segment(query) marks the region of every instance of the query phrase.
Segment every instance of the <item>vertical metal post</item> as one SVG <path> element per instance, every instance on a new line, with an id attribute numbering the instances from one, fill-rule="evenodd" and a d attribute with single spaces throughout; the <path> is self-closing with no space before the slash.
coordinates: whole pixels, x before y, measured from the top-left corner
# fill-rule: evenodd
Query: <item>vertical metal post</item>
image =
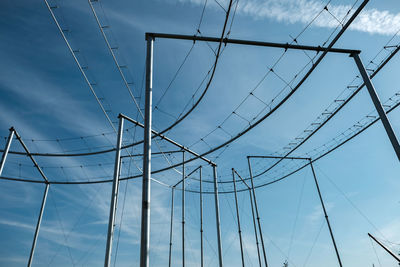
<path id="1" fill-rule="evenodd" d="M 115 163 L 114 168 L 114 173 L 112 189 L 111 198 L 110 208 L 110 212 L 108 226 L 107 242 L 106 246 L 104 267 L 109 267 L 111 262 L 112 243 L 113 241 L 114 227 L 115 215 L 117 204 L 118 192 L 119 182 L 121 150 L 122 143 L 123 127 L 124 121 L 123 117 L 119 116 L 119 126 L 117 138 L 116 151 Z"/>
<path id="2" fill-rule="evenodd" d="M 252 219 L 254 228 L 254 232 L 255 236 L 257 250 L 259 265 L 260 267 L 262 266 L 259 245 L 257 230 L 256 221 L 255 217 L 253 201 L 251 188 L 248 185 L 244 179 L 235 171 L 235 172 L 237 175 L 246 186 L 248 189 L 249 194 L 249 198 L 251 206 Z"/>
<path id="3" fill-rule="evenodd" d="M 255 238 L 256 242 L 257 250 L 259 265 L 261 267 L 262 265 L 261 261 L 261 257 L 260 253 L 259 244 L 257 230 L 256 221 L 255 217 L 253 201 L 252 196 L 252 192 L 250 188 L 249 189 L 249 195 L 251 206 L 252 217 L 254 229 Z"/>
<path id="4" fill-rule="evenodd" d="M 146 34 L 147 47 L 146 62 L 146 79 L 145 102 L 145 115 L 144 126 L 143 169 L 142 194 L 142 204 L 141 227 L 140 263 L 140 267 L 149 267 L 149 254 L 150 232 L 150 198 L 151 190 L 150 186 L 151 170 L 151 135 L 152 125 L 151 127 L 152 119 L 152 87 L 153 65 L 153 46 L 154 38 L 151 36 Z"/>
<path id="5" fill-rule="evenodd" d="M 14 128 L 12 127 L 8 130 L 10 131 L 5 148 L 1 159 L 0 166 L 0 176 L 1 176 L 5 163 L 11 144 L 14 134 Z"/>
<path id="6" fill-rule="evenodd" d="M 31 159 L 34 165 L 41 175 L 46 185 L 43 197 L 40 211 L 36 227 L 33 241 L 30 254 L 29 260 L 27 266 L 30 267 L 32 263 L 35 249 L 39 232 L 42 219 L 47 198 L 49 187 L 49 182 L 46 176 L 36 161 L 23 141 L 21 137 L 12 126 L 10 129 L 10 135 L 9 135 L 5 150 L 3 154 L 2 159 L 0 165 L 0 176 L 3 169 L 7 155 L 8 154 L 12 139 L 14 134 L 17 139 L 25 151 L 27 156 Z"/>
<path id="7" fill-rule="evenodd" d="M 267 259 L 266 254 L 265 248 L 262 231 L 260 219 L 259 215 L 258 208 L 257 204 L 255 191 L 253 178 L 251 166 L 250 159 L 251 158 L 247 157 L 248 161 L 249 172 L 251 180 L 251 187 L 253 195 L 253 199 L 256 213 L 258 226 L 261 242 L 263 252 L 264 262 L 266 267 L 268 267 Z"/>
<path id="8" fill-rule="evenodd" d="M 38 236 L 40 228 L 43 215 L 46 202 L 49 188 L 49 183 L 46 183 L 46 184 L 41 205 L 41 207 L 37 223 L 36 227 L 33 241 L 31 249 L 30 254 L 29 260 L 27 266 L 30 267 L 32 264 L 34 254 Z"/>
<path id="9" fill-rule="evenodd" d="M 204 265 L 204 261 L 203 240 L 203 201 L 202 182 L 202 168 L 200 165 L 199 176 L 200 190 L 199 188 L 200 196 L 200 236 L 201 254 L 201 267 L 205 266 Z"/>
<path id="10" fill-rule="evenodd" d="M 173 221 L 174 203 L 174 187 L 172 187 L 172 190 L 171 195 L 172 193 L 171 200 L 171 211 L 170 228 L 170 234 L 169 251 L 169 265 L 167 266 L 171 267 L 172 259 L 172 247 L 173 229 Z"/>
<path id="11" fill-rule="evenodd" d="M 370 96 L 377 111 L 384 127 L 397 156 L 400 162 L 400 146 L 399 142 L 391 125 L 389 121 L 374 87 L 370 79 L 360 58 L 358 54 L 351 54 L 355 61 L 360 73 L 367 88 Z"/>
<path id="12" fill-rule="evenodd" d="M 185 159 L 185 153 L 183 150 L 182 155 L 183 162 L 182 167 L 182 266 L 184 267 L 185 265 L 185 163 L 184 165 Z"/>
<path id="13" fill-rule="evenodd" d="M 214 186 L 215 205 L 216 219 L 217 235 L 218 247 L 219 267 L 223 267 L 222 248 L 221 236 L 220 221 L 219 207 L 218 190 L 218 185 L 217 176 L 216 165 L 213 165 Z"/>
<path id="14" fill-rule="evenodd" d="M 245 267 L 244 256 L 243 251 L 243 247 L 241 231 L 240 220 L 238 204 L 237 193 L 235 177 L 234 169 L 232 167 L 232 173 L 234 192 L 235 201 L 237 220 L 238 228 L 238 232 L 239 236 L 240 246 L 241 256 L 242 266 Z"/>
<path id="15" fill-rule="evenodd" d="M 341 260 L 336 244 L 334 237 L 333 232 L 331 228 L 327 213 L 322 197 L 317 179 L 313 166 L 311 158 L 310 160 L 310 164 L 315 183 L 318 193 L 321 204 L 328 227 L 332 241 L 336 254 L 338 261 L 340 267 L 342 267 L 342 263 Z"/>

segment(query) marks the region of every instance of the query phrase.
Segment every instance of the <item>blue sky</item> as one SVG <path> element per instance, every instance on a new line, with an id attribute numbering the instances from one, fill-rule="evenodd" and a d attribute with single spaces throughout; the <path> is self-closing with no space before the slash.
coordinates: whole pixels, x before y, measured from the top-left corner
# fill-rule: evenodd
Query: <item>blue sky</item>
<path id="1" fill-rule="evenodd" d="M 32 152 L 87 152 L 114 147 L 116 136 L 82 76 L 43 1 L 5 1 L 0 2 L 0 30 L 2 34 L 0 45 L 0 126 L 1 136 L 7 136 L 9 127 L 14 125 Z M 314 164 L 343 263 L 348 266 L 397 266 L 393 260 L 366 236 L 370 232 L 395 251 L 400 251 L 398 179 L 399 163 L 382 126 L 380 121 L 354 139 Z M 262 115 L 288 92 L 287 84 L 306 66 L 315 53 L 289 50 L 263 81 L 262 78 L 284 52 L 280 49 L 227 45 L 223 51 L 210 88 L 198 108 L 166 135 L 200 153 L 224 142 Z M 358 85 L 356 65 L 347 55 L 329 54 L 291 98 L 267 119 L 228 147 L 206 156 L 218 163 L 219 181 L 231 181 L 231 167 L 235 168 L 244 177 L 248 176 L 246 156 L 279 153 L 318 119 L 327 107 L 349 94 L 348 85 Z M 282 266 L 287 259 L 290 266 L 338 266 L 310 171 L 307 167 L 283 181 L 256 189 L 270 266 Z M 34 259 L 34 266 L 101 266 L 104 258 L 111 187 L 109 183 L 90 185 L 51 185 Z M 204 4 L 203 0 L 111 1 L 101 0 L 93 4 L 108 37 L 128 81 L 142 108 L 145 49 L 144 32 L 160 32 L 192 35 L 196 33 Z M 324 45 L 355 1 L 284 0 L 240 0 L 229 37 L 285 43 L 292 42 L 295 35 L 299 44 Z M 142 121 L 109 52 L 87 1 L 49 1 L 63 29 L 82 66 L 112 121 L 116 121 L 116 114 L 123 113 Z M 204 87 L 202 83 L 213 63 L 216 44 L 196 43 L 177 75 L 173 78 L 192 45 L 191 41 L 157 40 L 154 49 L 154 109 L 154 128 L 160 131 L 174 122 L 181 112 L 187 111 Z M 0 239 L 0 266 L 21 266 L 27 263 L 44 185 L 1 180 Z M 400 8 L 396 1 L 371 1 L 335 46 L 362 50 L 361 57 L 371 70 L 393 50 L 381 48 L 399 44 Z M 138 266 L 140 230 L 141 181 L 134 179 L 120 186 L 112 261 L 115 266 Z M 327 147 L 357 127 L 374 108 L 365 87 L 327 124 L 293 154 L 298 156 L 317 155 Z M 88 157 L 36 157 L 51 181 L 74 181 L 112 179 L 114 153 Z M 151 243 L 151 266 L 165 265 L 168 258 L 171 189 L 152 182 Z M 240 258 L 233 194 L 221 194 L 220 199 L 224 262 L 230 266 L 238 265 Z M 188 266 L 199 266 L 199 195 L 187 192 L 186 251 Z M 204 200 L 205 260 L 207 266 L 217 266 L 214 209 L 212 195 L 206 195 Z M 239 198 L 247 266 L 257 266 L 257 259 L 247 192 L 241 192 Z M 399 61 L 397 54 L 373 80 L 381 100 L 385 102 L 397 92 Z M 225 12 L 215 1 L 208 0 L 199 30 L 206 36 L 220 36 Z M 40 176 L 27 157 L 9 155 L 2 176 L 40 180 Z M 181 264 L 180 191 L 176 191 L 173 248 L 173 265 Z M 256 179 L 256 186 L 271 181 L 289 172 L 297 162 L 283 161 L 276 169 Z M 121 177 L 140 174 L 141 157 L 131 161 L 124 160 Z M 181 154 L 154 157 L 153 170 L 181 161 Z M 165 183 L 173 184 L 181 179 L 180 168 L 152 176 Z M 126 123 L 124 144 L 143 138 L 140 130 Z M 197 160 L 185 166 L 188 173 L 199 165 L 204 165 L 204 179 L 211 179 L 211 168 Z M 388 116 L 396 133 L 400 133 L 400 113 L 395 109 Z M 259 173 L 272 164 L 272 160 L 254 160 L 254 172 Z M 177 149 L 158 139 L 153 144 L 154 151 Z M 198 190 L 198 180 L 189 179 L 186 188 Z M 140 146 L 122 154 L 142 153 Z M 14 140 L 11 150 L 20 151 L 22 147 Z M 220 191 L 229 191 L 232 185 L 220 185 Z M 226 9 L 229 1 L 221 0 L 220 4 Z M 208 182 L 204 190 L 213 189 Z M 169 89 L 158 103 L 170 83 Z"/>

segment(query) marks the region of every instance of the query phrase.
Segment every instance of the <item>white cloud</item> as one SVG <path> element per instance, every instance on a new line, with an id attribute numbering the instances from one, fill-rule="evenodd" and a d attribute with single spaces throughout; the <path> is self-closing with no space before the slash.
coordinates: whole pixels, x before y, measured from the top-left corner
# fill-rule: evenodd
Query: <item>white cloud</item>
<path id="1" fill-rule="evenodd" d="M 384 226 L 380 229 L 380 233 L 382 233 L 388 241 L 398 244 L 400 240 L 400 230 L 398 226 L 400 222 L 400 219 L 396 219 L 390 222 Z M 386 245 L 390 246 L 393 244 L 387 244 Z M 376 235 L 379 237 L 379 234 Z"/>
<path id="2" fill-rule="evenodd" d="M 36 228 L 32 225 L 31 225 L 24 223 L 19 222 L 11 220 L 3 219 L 1 219 L 0 222 L 0 224 L 9 226 L 13 227 L 22 228 L 29 230 L 33 230 Z"/>
<path id="3" fill-rule="evenodd" d="M 43 115 L 45 114 L 55 119 L 63 127 L 68 127 L 68 131 L 74 131 L 81 135 L 88 135 L 97 134 L 99 129 L 105 129 L 107 125 L 103 120 L 97 118 L 100 116 L 94 117 L 99 114 L 92 112 L 86 108 L 87 102 L 74 99 L 65 92 L 66 89 L 59 86 L 51 82 L 47 74 L 26 66 L 22 63 L 18 63 L 17 67 L 11 71 L 5 69 L 0 76 L 2 89 L 9 93 L 13 93 L 17 97 L 30 104 L 29 111 L 35 116 Z M 15 119 L 20 119 L 20 125 L 24 124 L 24 117 L 16 115 L 12 120 L 6 112 L 7 116 L 3 114 L 0 118 L 2 122 L 7 125 L 11 124 L 15 125 Z M 40 137 L 46 137 L 42 133 Z M 25 125 L 20 127 L 25 129 Z M 99 112 L 97 109 L 95 112 Z"/>
<path id="4" fill-rule="evenodd" d="M 323 210 L 321 205 L 317 205 L 313 207 L 313 212 L 312 212 L 306 217 L 308 218 L 310 222 L 315 223 L 315 222 L 319 222 L 324 215 Z M 328 214 L 329 212 L 329 211 L 335 207 L 334 203 L 328 202 L 329 203 L 325 203 L 325 207 L 327 211 Z"/>
<path id="5" fill-rule="evenodd" d="M 255 0 L 244 0 L 239 2 L 237 13 L 243 15 L 251 17 L 255 19 L 269 19 L 284 23 L 293 24 L 298 23 L 307 24 L 314 19 L 317 14 L 324 8 L 325 4 L 321 1 L 293 0 L 269 0 L 265 1 Z M 396 33 L 400 28 L 400 14 L 393 14 L 386 10 L 368 9 L 364 9 L 350 27 L 350 29 L 375 34 L 391 35 Z M 335 28 L 339 23 L 337 19 L 342 20 L 346 15 L 351 6 L 349 5 L 328 5 L 329 12 L 324 10 L 318 18 L 311 25 L 326 28 Z M 196 5 L 204 5 L 203 1 L 195 0 L 181 0 L 181 2 L 189 2 Z M 209 3 L 208 7 L 221 9 L 216 3 Z"/>

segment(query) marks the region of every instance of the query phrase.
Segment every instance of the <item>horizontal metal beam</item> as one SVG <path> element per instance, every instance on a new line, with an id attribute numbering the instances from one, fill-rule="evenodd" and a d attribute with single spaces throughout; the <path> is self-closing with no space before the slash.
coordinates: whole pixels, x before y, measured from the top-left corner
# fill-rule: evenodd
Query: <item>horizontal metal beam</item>
<path id="1" fill-rule="evenodd" d="M 285 159 L 302 160 L 310 160 L 311 158 L 298 157 L 294 157 L 278 156 L 263 156 L 259 155 L 261 156 L 247 156 L 247 158 L 264 158 L 281 159 Z"/>
<path id="2" fill-rule="evenodd" d="M 162 139 L 165 140 L 170 143 L 191 154 L 200 159 L 214 166 L 217 164 L 208 159 L 193 151 L 186 147 L 167 137 L 162 134 L 161 134 L 154 130 L 152 130 L 152 133 L 158 136 Z M 123 114 L 119 114 L 120 117 L 122 117 L 130 122 L 143 128 L 144 128 L 144 125 L 129 117 Z"/>
<path id="3" fill-rule="evenodd" d="M 336 48 L 332 48 L 317 46 L 299 45 L 295 45 L 287 43 L 278 43 L 261 41 L 257 41 L 237 39 L 233 39 L 224 38 L 222 41 L 225 45 L 229 43 L 229 44 L 233 44 L 254 46 L 269 47 L 295 50 L 303 50 L 321 52 L 325 51 L 335 53 L 354 54 L 358 54 L 362 52 L 360 50 L 346 49 Z M 219 43 L 221 41 L 221 38 L 215 37 L 210 37 L 191 35 L 170 34 L 160 33 L 146 33 L 146 36 L 150 36 L 154 38 L 171 39 L 187 40 L 196 41 L 215 42 Z"/>

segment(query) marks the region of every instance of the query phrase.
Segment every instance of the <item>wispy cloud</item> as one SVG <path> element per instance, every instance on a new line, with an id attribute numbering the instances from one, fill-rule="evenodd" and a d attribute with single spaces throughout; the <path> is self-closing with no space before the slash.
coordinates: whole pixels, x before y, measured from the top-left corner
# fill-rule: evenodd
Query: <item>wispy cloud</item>
<path id="1" fill-rule="evenodd" d="M 322 11 L 326 4 L 320 1 L 294 0 L 269 0 L 265 1 L 255 0 L 244 0 L 239 2 L 237 13 L 243 15 L 251 17 L 255 19 L 269 19 L 284 23 L 293 24 L 298 23 L 307 24 L 315 18 L 317 14 L 321 12 L 320 16 L 313 22 L 312 27 L 333 28 L 338 26 L 340 21 L 344 18 L 351 7 L 350 5 L 327 5 L 328 10 Z M 391 35 L 397 32 L 400 28 L 400 14 L 393 14 L 386 10 L 368 9 L 364 9 L 353 23 L 350 28 L 351 29 L 372 34 L 376 34 Z M 193 4 L 200 5 L 205 4 L 201 0 L 181 0 L 181 2 L 189 2 Z M 211 3 L 208 7 L 221 9 L 217 4 Z"/>
<path id="2" fill-rule="evenodd" d="M 316 205 L 315 207 L 314 205 L 313 211 L 306 217 L 308 218 L 310 222 L 315 223 L 315 222 L 319 222 L 322 217 L 324 216 L 322 207 L 320 205 Z M 325 203 L 325 207 L 327 211 L 328 212 L 335 207 L 334 203 L 330 202 L 327 203 Z"/>
<path id="3" fill-rule="evenodd" d="M 397 218 L 385 225 L 380 229 L 380 233 L 384 234 L 386 239 L 394 243 L 399 243 L 400 237 L 400 230 L 398 226 L 400 222 L 400 219 L 398 218 Z M 393 244 L 389 244 L 389 246 L 391 245 Z"/>
<path id="4" fill-rule="evenodd" d="M 92 129 L 105 129 L 103 122 L 95 117 L 98 113 L 93 113 L 84 106 L 88 104 L 84 101 L 72 99 L 64 90 L 66 90 L 49 81 L 48 75 L 32 68 L 23 66 L 21 62 L 13 72 L 6 71 L 0 76 L 2 89 L 7 93 L 14 94 L 18 99 L 22 99 L 33 106 L 31 112 L 35 116 L 42 116 L 46 114 L 52 118 L 57 118 L 61 126 L 68 125 L 68 129 L 74 130 L 80 134 L 88 135 L 98 133 Z M 5 116 L 1 116 L 1 120 L 9 124 L 16 122 L 9 119 Z M 80 120 L 76 119 L 77 114 L 80 114 Z M 62 119 L 65 123 L 61 123 Z"/>

